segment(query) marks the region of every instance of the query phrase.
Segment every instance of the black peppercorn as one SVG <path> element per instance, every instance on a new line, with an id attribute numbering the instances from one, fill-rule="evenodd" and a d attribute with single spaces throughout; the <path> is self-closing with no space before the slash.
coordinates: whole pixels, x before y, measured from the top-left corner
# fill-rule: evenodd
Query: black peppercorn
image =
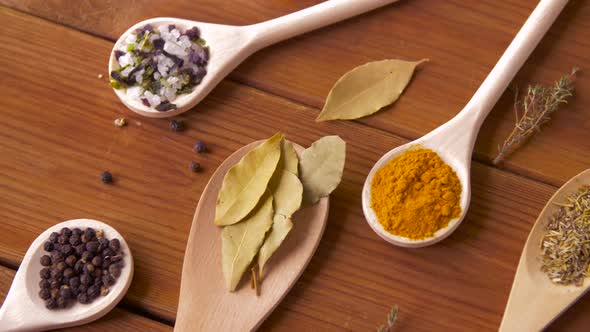
<path id="1" fill-rule="evenodd" d="M 60 234 L 63 235 L 67 236 L 68 238 L 72 233 L 72 232 L 70 228 L 65 227 L 61 229 Z"/>
<path id="2" fill-rule="evenodd" d="M 41 299 L 46 300 L 50 298 L 51 298 L 51 293 L 49 289 L 48 288 L 44 288 L 40 290 L 39 295 Z"/>
<path id="3" fill-rule="evenodd" d="M 52 263 L 56 264 L 64 260 L 64 256 L 63 255 L 60 251 L 56 250 L 55 250 L 51 252 L 51 257 Z"/>
<path id="4" fill-rule="evenodd" d="M 51 259 L 48 255 L 44 255 L 40 258 L 40 262 L 42 266 L 50 266 L 51 264 Z"/>
<path id="5" fill-rule="evenodd" d="M 91 252 L 87 251 L 84 251 L 82 254 L 80 261 L 87 262 L 91 261 L 94 256 Z"/>
<path id="6" fill-rule="evenodd" d="M 77 260 L 76 256 L 74 255 L 69 255 L 65 260 L 66 265 L 70 267 L 73 267 L 75 264 Z"/>
<path id="7" fill-rule="evenodd" d="M 57 306 L 57 304 L 55 300 L 51 298 L 45 301 L 45 305 L 47 309 L 55 309 Z"/>
<path id="8" fill-rule="evenodd" d="M 85 244 L 80 244 L 75 247 L 75 251 L 76 255 L 81 256 L 85 250 Z"/>
<path id="9" fill-rule="evenodd" d="M 72 292 L 70 287 L 66 285 L 62 285 L 60 288 L 60 294 L 61 298 L 69 299 L 72 295 Z"/>
<path id="10" fill-rule="evenodd" d="M 53 232 L 50 234 L 49 241 L 53 243 L 57 243 L 59 235 L 59 233 L 55 232 Z"/>
<path id="11" fill-rule="evenodd" d="M 192 161 L 190 165 L 190 168 L 192 172 L 200 172 L 202 169 L 201 164 L 197 162 L 193 161 Z"/>
<path id="12" fill-rule="evenodd" d="M 46 267 L 47 268 L 42 268 L 40 271 L 40 277 L 43 279 L 49 279 L 50 277 L 50 269 Z"/>
<path id="13" fill-rule="evenodd" d="M 110 257 L 114 256 L 116 254 L 109 248 L 107 248 L 103 250 L 101 254 L 102 254 L 103 258 Z"/>
<path id="14" fill-rule="evenodd" d="M 86 234 L 85 233 L 81 235 L 80 239 L 83 244 L 85 244 L 90 241 L 92 240 L 92 238 Z"/>
<path id="15" fill-rule="evenodd" d="M 101 181 L 106 184 L 110 184 L 113 182 L 113 178 L 111 173 L 109 171 L 105 171 L 101 173 Z"/>
<path id="16" fill-rule="evenodd" d="M 80 260 L 76 262 L 74 266 L 74 270 L 79 274 L 83 272 L 84 265 L 85 263 L 81 260 Z"/>
<path id="17" fill-rule="evenodd" d="M 184 124 L 182 121 L 176 120 L 171 120 L 170 123 L 170 127 L 172 131 L 179 132 L 183 130 L 184 128 Z"/>
<path id="18" fill-rule="evenodd" d="M 121 261 L 122 260 L 122 256 L 120 255 L 114 255 L 116 256 L 111 256 L 110 258 L 112 263 L 116 263 Z"/>
<path id="19" fill-rule="evenodd" d="M 69 237 L 65 235 L 64 236 L 63 234 L 58 237 L 58 243 L 62 245 L 68 243 L 69 241 Z"/>
<path id="20" fill-rule="evenodd" d="M 58 271 L 63 272 L 67 266 L 65 262 L 61 261 L 62 262 L 58 262 L 55 267 Z"/>
<path id="21" fill-rule="evenodd" d="M 113 264 L 109 266 L 109 272 L 113 277 L 117 278 L 119 277 L 121 273 L 121 269 L 119 265 L 117 264 Z"/>
<path id="22" fill-rule="evenodd" d="M 95 256 L 92 260 L 92 264 L 96 267 L 98 267 L 102 266 L 102 258 L 99 256 Z"/>
<path id="23" fill-rule="evenodd" d="M 62 272 L 56 268 L 52 268 L 50 271 L 50 279 L 59 280 L 63 277 Z"/>
<path id="24" fill-rule="evenodd" d="M 102 252 L 105 249 L 109 247 L 109 240 L 105 238 L 101 238 L 97 241 L 99 242 L 99 246 L 98 250 Z"/>
<path id="25" fill-rule="evenodd" d="M 96 234 L 96 232 L 94 228 L 88 227 L 83 232 L 88 238 L 89 236 L 89 240 L 93 240 L 95 238 Z"/>
<path id="26" fill-rule="evenodd" d="M 86 274 L 82 274 L 80 278 L 81 284 L 86 286 L 91 284 L 93 283 L 93 279 L 90 275 Z"/>
<path id="27" fill-rule="evenodd" d="M 92 273 L 95 269 L 95 267 L 92 263 L 88 263 L 86 264 L 85 264 L 84 268 L 84 272 L 88 273 Z"/>
<path id="28" fill-rule="evenodd" d="M 50 286 L 50 284 L 48 280 L 46 279 L 41 279 L 41 281 L 39 283 L 39 287 L 42 289 L 48 289 Z"/>
<path id="29" fill-rule="evenodd" d="M 81 242 L 80 235 L 78 234 L 72 234 L 69 239 L 69 243 L 73 246 L 76 246 L 80 244 Z"/>
<path id="30" fill-rule="evenodd" d="M 69 279 L 69 284 L 71 288 L 78 288 L 80 285 L 80 278 L 78 277 L 73 277 Z"/>
<path id="31" fill-rule="evenodd" d="M 207 148 L 204 142 L 202 141 L 198 141 L 194 148 L 194 150 L 198 153 L 203 153 L 207 151 Z"/>
<path id="32" fill-rule="evenodd" d="M 66 268 L 63 272 L 64 279 L 65 278 L 70 278 L 74 276 L 75 275 L 75 271 L 73 269 L 68 267 L 69 268 Z"/>
<path id="33" fill-rule="evenodd" d="M 88 286 L 89 285 L 82 285 L 84 284 L 80 285 L 78 288 L 78 291 L 81 293 L 86 293 Z"/>
<path id="34" fill-rule="evenodd" d="M 52 242 L 48 241 L 44 243 L 44 250 L 48 252 L 51 252 L 54 248 L 54 244 Z"/>
<path id="35" fill-rule="evenodd" d="M 79 291 L 77 298 L 80 303 L 85 304 L 89 303 L 89 299 L 86 293 L 84 292 Z"/>
<path id="36" fill-rule="evenodd" d="M 102 271 L 98 268 L 95 268 L 95 269 L 92 273 L 91 275 L 96 278 L 100 279 L 102 275 Z"/>
<path id="37" fill-rule="evenodd" d="M 113 276 L 109 275 L 104 275 L 102 278 L 102 282 L 104 286 L 112 286 L 115 282 L 115 278 Z"/>
<path id="38" fill-rule="evenodd" d="M 103 259 L 103 261 L 102 268 L 104 269 L 108 268 L 111 264 L 111 258 L 108 256 Z"/>
<path id="39" fill-rule="evenodd" d="M 82 232 L 80 228 L 73 228 L 72 230 L 72 234 L 75 235 L 79 235 L 77 236 L 81 235 Z"/>
<path id="40" fill-rule="evenodd" d="M 67 304 L 66 299 L 62 297 L 61 297 L 56 300 L 57 306 L 59 308 L 65 308 Z"/>
<path id="41" fill-rule="evenodd" d="M 53 299 L 55 299 L 59 298 L 59 286 L 54 288 L 53 287 L 50 291 L 52 300 Z"/>
<path id="42" fill-rule="evenodd" d="M 95 253 L 98 251 L 99 245 L 98 241 L 91 241 L 86 244 L 86 250 L 90 251 L 89 252 L 94 254 Z M 112 240 L 111 243 L 112 245 Z"/>
<path id="43" fill-rule="evenodd" d="M 73 249 L 71 245 L 69 244 L 64 244 L 63 246 L 62 244 L 61 251 L 65 258 L 66 257 L 73 252 Z"/>
<path id="44" fill-rule="evenodd" d="M 100 287 L 99 287 L 95 285 L 92 285 L 88 287 L 87 294 L 89 298 L 93 299 L 99 296 L 100 292 Z"/>
<path id="45" fill-rule="evenodd" d="M 120 249 L 120 242 L 119 240 L 115 238 L 116 239 L 112 239 L 109 244 L 109 247 L 113 252 L 117 253 Z"/>

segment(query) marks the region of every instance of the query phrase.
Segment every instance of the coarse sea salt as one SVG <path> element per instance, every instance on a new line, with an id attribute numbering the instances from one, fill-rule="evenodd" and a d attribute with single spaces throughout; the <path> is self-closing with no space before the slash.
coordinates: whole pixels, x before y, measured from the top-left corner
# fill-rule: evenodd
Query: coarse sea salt
<path id="1" fill-rule="evenodd" d="M 167 111 L 177 107 L 172 103 L 180 93 L 187 93 L 200 83 L 206 73 L 206 66 L 208 62 L 208 50 L 200 36 L 199 29 L 193 28 L 185 31 L 166 25 L 154 27 L 148 25 L 129 34 L 117 48 L 115 55 L 119 67 L 111 73 L 111 85 L 115 88 L 126 89 L 126 94 L 128 98 L 146 106 L 152 107 L 159 111 Z"/>

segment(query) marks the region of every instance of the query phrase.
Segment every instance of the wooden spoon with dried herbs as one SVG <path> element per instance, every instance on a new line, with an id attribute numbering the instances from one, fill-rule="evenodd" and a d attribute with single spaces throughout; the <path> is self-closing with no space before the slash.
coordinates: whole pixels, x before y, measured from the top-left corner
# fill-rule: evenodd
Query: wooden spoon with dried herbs
<path id="1" fill-rule="evenodd" d="M 590 289 L 590 280 L 585 280 L 590 274 L 589 268 L 590 260 L 590 168 L 574 177 L 557 191 L 544 208 L 533 227 L 523 250 L 501 326 L 499 331 L 539 331 L 545 327 Z"/>

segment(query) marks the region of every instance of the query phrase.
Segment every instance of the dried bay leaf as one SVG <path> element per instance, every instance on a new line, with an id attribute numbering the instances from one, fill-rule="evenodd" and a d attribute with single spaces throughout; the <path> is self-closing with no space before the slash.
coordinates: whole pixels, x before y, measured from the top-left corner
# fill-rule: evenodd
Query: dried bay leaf
<path id="1" fill-rule="evenodd" d="M 217 199 L 215 219 L 215 224 L 220 226 L 225 225 L 231 225 L 240 221 L 250 213 L 255 207 L 266 190 L 269 182 L 277 167 L 281 154 L 281 143 L 283 139 L 281 134 L 278 133 L 248 153 L 235 165 L 226 173 Z"/>
<path id="2" fill-rule="evenodd" d="M 295 175 L 298 175 L 298 167 L 299 161 L 296 153 L 293 147 L 292 143 L 285 140 L 283 140 L 281 146 L 281 158 L 283 162 L 283 166 L 286 171 L 290 172 Z"/>
<path id="3" fill-rule="evenodd" d="M 273 218 L 272 230 L 266 239 L 263 245 L 260 249 L 258 256 L 259 274 L 262 280 L 263 273 L 263 269 L 266 263 L 274 253 L 280 246 L 292 228 L 293 224 L 290 218 L 286 218 L 285 216 L 276 214 Z"/>
<path id="4" fill-rule="evenodd" d="M 322 121 L 340 119 L 356 119 L 373 114 L 382 108 L 395 102 L 399 97 L 409 82 L 417 65 L 428 59 L 412 62 L 392 59 L 366 63 L 353 69 L 342 76 L 335 84 L 329 93 L 325 104 L 316 121 Z"/>
<path id="5" fill-rule="evenodd" d="M 290 219 L 292 214 L 296 212 L 301 206 L 303 194 L 303 186 L 298 177 L 294 174 L 286 170 L 286 162 L 284 168 L 280 173 L 280 177 L 275 186 L 270 188 L 273 195 L 274 214 L 272 228 L 264 243 L 260 249 L 258 260 L 259 269 L 261 276 L 265 264 L 279 247 L 293 226 Z"/>
<path id="6" fill-rule="evenodd" d="M 326 136 L 313 143 L 312 146 L 307 149 L 302 153 L 300 161 L 300 179 L 303 185 L 304 192 L 303 196 L 306 203 L 312 204 L 317 202 L 321 197 L 328 196 L 339 184 L 341 180 L 345 162 L 346 144 L 339 136 Z"/>
<path id="7" fill-rule="evenodd" d="M 222 231 L 222 264 L 223 272 L 226 284 L 230 291 L 234 291 L 238 285 L 244 273 L 248 268 L 264 242 L 267 231 L 271 228 L 273 221 L 273 198 L 268 190 L 261 200 L 261 202 L 252 213 L 242 222 L 224 227 Z"/>

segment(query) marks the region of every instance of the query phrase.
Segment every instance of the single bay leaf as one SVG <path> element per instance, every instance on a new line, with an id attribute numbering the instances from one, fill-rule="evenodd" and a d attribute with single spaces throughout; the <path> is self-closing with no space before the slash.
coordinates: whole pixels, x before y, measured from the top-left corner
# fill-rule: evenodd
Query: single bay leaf
<path id="1" fill-rule="evenodd" d="M 373 114 L 382 108 L 395 102 L 399 97 L 409 82 L 417 65 L 428 59 L 412 62 L 392 59 L 366 63 L 353 69 L 342 76 L 335 84 L 329 93 L 325 104 L 316 121 L 322 121 L 340 119 L 356 119 Z"/>
<path id="2" fill-rule="evenodd" d="M 236 224 L 225 226 L 222 231 L 222 264 L 223 272 L 227 287 L 230 291 L 234 291 L 263 243 L 267 232 L 271 228 L 273 221 L 273 198 L 268 190 L 261 200 L 261 204 L 243 221 Z"/>
<path id="3" fill-rule="evenodd" d="M 283 161 L 283 166 L 286 171 L 290 172 L 295 175 L 298 175 L 298 165 L 299 161 L 296 153 L 293 147 L 292 143 L 285 140 L 282 141 L 281 148 L 282 152 L 281 153 L 281 157 Z"/>
<path id="4" fill-rule="evenodd" d="M 282 135 L 278 133 L 266 141 L 246 154 L 243 158 L 226 173 L 217 199 L 215 219 L 215 224 L 220 226 L 234 224 L 240 221 L 250 213 L 255 207 L 266 190 L 269 182 L 277 167 L 281 154 L 281 147 Z"/>
<path id="5" fill-rule="evenodd" d="M 297 211 L 301 207 L 303 192 L 303 187 L 298 177 L 294 174 L 286 170 L 286 162 L 285 167 L 280 174 L 280 177 L 276 183 L 275 187 L 269 188 L 273 195 L 273 200 L 274 214 L 272 228 L 269 234 L 261 248 L 259 253 L 258 260 L 259 269 L 261 276 L 265 264 L 279 247 L 291 229 L 292 228 L 291 215 Z"/>
<path id="6" fill-rule="evenodd" d="M 303 151 L 300 161 L 300 179 L 303 185 L 304 192 L 303 196 L 306 203 L 313 204 L 317 202 L 321 197 L 328 196 L 339 184 L 341 180 L 345 162 L 346 144 L 339 136 L 326 136 L 313 143 L 311 147 Z"/>
<path id="7" fill-rule="evenodd" d="M 293 224 L 290 218 L 288 218 L 283 215 L 275 214 L 273 218 L 273 222 L 271 231 L 265 240 L 258 254 L 258 259 L 259 273 L 261 280 L 263 277 L 263 269 L 266 263 L 270 258 L 276 251 L 280 246 L 292 228 Z"/>

